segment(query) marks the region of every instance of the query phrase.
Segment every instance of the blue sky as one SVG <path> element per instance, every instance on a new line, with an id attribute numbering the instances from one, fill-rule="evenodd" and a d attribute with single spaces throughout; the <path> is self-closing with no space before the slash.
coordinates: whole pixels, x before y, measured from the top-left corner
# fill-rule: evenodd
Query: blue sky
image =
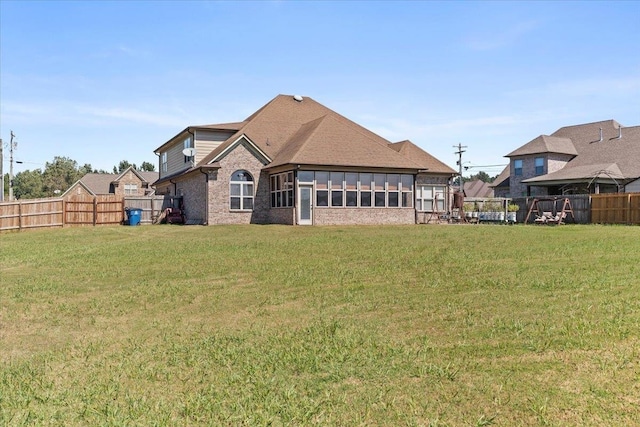
<path id="1" fill-rule="evenodd" d="M 240 121 L 279 94 L 299 94 L 310 97 L 392 141 L 409 139 L 452 167 L 457 167 L 454 145 L 461 143 L 468 147 L 463 159 L 470 173 L 484 170 L 493 175 L 501 169 L 481 166 L 507 163 L 504 155 L 541 134 L 548 134 L 563 126 L 612 119 L 626 126 L 640 125 L 640 2 L 399 2 L 266 1 L 218 2 L 196 1 L 24 1 L 0 0 L 0 135 L 6 145 L 12 129 L 18 142 L 14 172 L 42 168 L 57 155 L 109 171 L 122 160 L 138 164 L 147 161 L 158 165 L 153 150 L 189 125 Z M 8 169 L 8 154 L 5 150 L 5 173 Z"/>

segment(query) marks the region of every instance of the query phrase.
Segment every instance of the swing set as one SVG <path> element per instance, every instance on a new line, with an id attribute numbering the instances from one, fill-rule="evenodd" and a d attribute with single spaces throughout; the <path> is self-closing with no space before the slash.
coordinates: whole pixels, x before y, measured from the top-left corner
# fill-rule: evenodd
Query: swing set
<path id="1" fill-rule="evenodd" d="M 555 225 L 563 225 L 568 213 L 570 214 L 573 221 L 575 222 L 575 218 L 570 200 L 569 198 L 547 197 L 538 197 L 533 199 L 524 222 L 525 226 L 529 221 L 532 214 L 535 214 L 535 219 L 532 221 L 536 224 Z M 539 204 L 542 201 L 553 201 L 553 211 L 541 211 Z M 562 203 L 560 211 L 558 209 L 558 202 Z"/>

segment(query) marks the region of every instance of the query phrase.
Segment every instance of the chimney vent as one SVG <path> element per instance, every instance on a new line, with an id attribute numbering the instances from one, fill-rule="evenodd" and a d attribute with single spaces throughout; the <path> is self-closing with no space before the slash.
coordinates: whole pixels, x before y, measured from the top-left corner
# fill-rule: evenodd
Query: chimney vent
<path id="1" fill-rule="evenodd" d="M 603 140 L 603 130 L 601 126 L 599 129 L 599 131 L 600 137 L 599 142 L 602 142 Z"/>

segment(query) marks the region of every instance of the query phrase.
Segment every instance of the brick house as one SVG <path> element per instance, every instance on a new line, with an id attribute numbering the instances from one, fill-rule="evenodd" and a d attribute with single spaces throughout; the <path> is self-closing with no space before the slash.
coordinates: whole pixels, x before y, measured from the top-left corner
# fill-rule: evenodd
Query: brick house
<path id="1" fill-rule="evenodd" d="M 622 192 L 640 192 L 640 126 L 625 127 L 613 120 L 564 127 L 549 135 L 541 135 L 506 155 L 510 160 L 510 164 L 492 184 L 496 197 L 509 197 Z"/>
<path id="2" fill-rule="evenodd" d="M 294 225 L 355 224 L 411 224 L 428 221 L 434 212 L 447 212 L 451 196 L 450 183 L 455 171 L 409 141 L 392 143 L 308 97 L 279 95 L 242 122 L 187 127 L 154 151 L 159 157 L 160 178 L 154 184 L 157 194 L 182 195 L 188 223 L 204 224 L 273 223 Z"/>
<path id="3" fill-rule="evenodd" d="M 124 196 L 143 196 L 155 194 L 151 184 L 159 178 L 158 172 L 153 172 L 137 171 L 133 167 L 129 167 L 120 174 L 112 174 L 90 173 L 86 174 L 63 193 L 62 197 L 108 195 L 110 194 Z"/>

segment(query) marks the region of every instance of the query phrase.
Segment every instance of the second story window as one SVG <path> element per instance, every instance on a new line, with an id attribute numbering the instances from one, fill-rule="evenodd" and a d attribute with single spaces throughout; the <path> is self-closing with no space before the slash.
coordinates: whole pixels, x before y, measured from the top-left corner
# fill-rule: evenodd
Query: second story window
<path id="1" fill-rule="evenodd" d="M 544 172 L 544 158 L 540 157 L 536 158 L 535 159 L 535 174 L 538 175 L 542 175 Z"/>
<path id="2" fill-rule="evenodd" d="M 193 142 L 193 140 L 191 136 L 188 136 L 183 142 L 183 149 L 193 148 L 194 147 Z M 186 156 L 185 154 L 184 159 L 184 161 L 185 163 L 193 161 L 192 160 L 192 156 Z"/>
<path id="3" fill-rule="evenodd" d="M 167 152 L 163 152 L 162 154 L 161 152 L 161 171 L 163 172 L 167 172 L 168 168 L 168 161 Z"/>
<path id="4" fill-rule="evenodd" d="M 137 184 L 124 184 L 124 191 L 125 195 L 137 195 L 138 193 L 138 189 Z"/>
<path id="5" fill-rule="evenodd" d="M 520 160 L 514 160 L 514 175 L 517 176 L 522 176 L 523 172 L 523 160 L 519 159 Z"/>

